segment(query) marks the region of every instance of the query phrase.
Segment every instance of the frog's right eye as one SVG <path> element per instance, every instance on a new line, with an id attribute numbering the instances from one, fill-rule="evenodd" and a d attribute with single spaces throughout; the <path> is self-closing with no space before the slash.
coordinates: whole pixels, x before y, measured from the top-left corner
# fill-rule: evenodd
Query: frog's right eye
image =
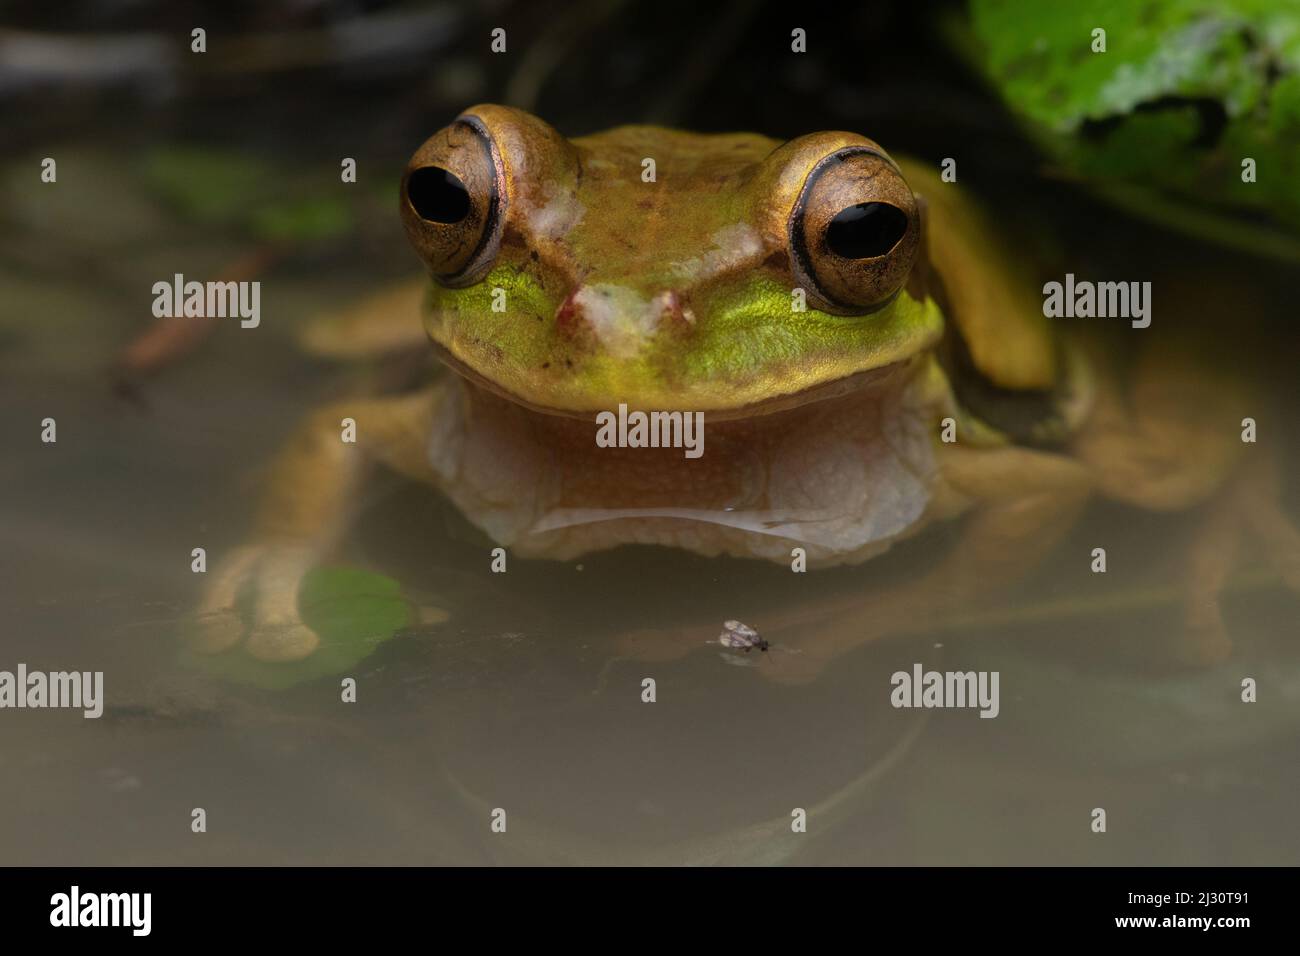
<path id="1" fill-rule="evenodd" d="M 489 133 L 474 117 L 464 117 L 430 138 L 412 157 L 401 185 L 401 213 L 408 237 L 435 279 L 448 286 L 465 286 L 477 281 L 487 272 L 495 259 L 500 243 L 505 197 L 502 161 Z"/>

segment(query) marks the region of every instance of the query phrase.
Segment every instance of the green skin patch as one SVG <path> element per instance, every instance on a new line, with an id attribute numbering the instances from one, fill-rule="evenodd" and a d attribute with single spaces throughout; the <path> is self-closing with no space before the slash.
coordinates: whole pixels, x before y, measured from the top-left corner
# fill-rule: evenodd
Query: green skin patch
<path id="1" fill-rule="evenodd" d="M 887 306 L 866 316 L 838 316 L 815 310 L 793 311 L 791 289 L 762 275 L 717 282 L 691 292 L 690 304 L 696 319 L 689 327 L 664 330 L 644 339 L 630 356 L 619 356 L 583 337 L 565 338 L 553 320 L 561 300 L 528 271 L 509 265 L 496 267 L 483 281 L 464 289 L 435 289 L 426 306 L 426 328 L 455 358 L 511 394 L 536 406 L 571 411 L 601 411 L 624 401 L 634 407 L 709 411 L 736 408 L 784 395 L 913 356 L 937 342 L 943 330 L 943 316 L 933 300 L 918 301 L 903 291 Z M 505 291 L 506 312 L 492 312 L 494 288 Z M 615 313 L 613 323 L 631 320 Z"/>

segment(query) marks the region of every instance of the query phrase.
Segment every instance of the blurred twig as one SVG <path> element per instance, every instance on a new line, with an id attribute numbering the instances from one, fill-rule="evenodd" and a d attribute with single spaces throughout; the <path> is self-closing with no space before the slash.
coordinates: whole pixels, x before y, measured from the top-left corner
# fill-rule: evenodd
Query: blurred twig
<path id="1" fill-rule="evenodd" d="M 550 24 L 529 46 L 507 84 L 504 100 L 507 104 L 530 111 L 534 111 L 543 85 L 555 69 L 578 44 L 599 25 L 619 11 L 624 0 L 590 0 L 568 16 L 556 17 Z"/>
<path id="2" fill-rule="evenodd" d="M 1024 603 L 946 617 L 934 624 L 932 631 L 950 631 L 1033 623 L 1054 622 L 1069 619 L 1175 606 L 1185 599 L 1186 591 L 1174 583 L 1170 585 L 1118 589 L 1106 595 L 1073 596 L 1034 603 Z M 1269 570 L 1243 572 L 1233 577 L 1223 588 L 1222 595 L 1226 597 L 1282 587 L 1280 576 Z"/>
<path id="3" fill-rule="evenodd" d="M 387 61 L 395 57 L 426 53 L 451 41 L 461 18 L 458 11 L 446 3 L 426 9 L 398 11 L 348 19 L 325 27 L 231 36 L 209 33 L 205 54 L 190 54 L 190 34 L 151 33 L 65 35 L 0 28 L 0 92 L 54 83 L 93 85 L 145 83 L 166 85 L 186 75 L 270 73 L 307 68 Z"/>
<path id="4" fill-rule="evenodd" d="M 120 352 L 111 369 L 116 391 L 126 397 L 138 400 L 138 387 L 140 380 L 174 364 L 197 348 L 210 335 L 218 320 L 213 317 L 189 317 L 175 315 L 160 317 Z M 279 245 L 267 244 L 230 263 L 216 279 L 220 282 L 248 282 L 263 273 L 285 250 Z M 180 309 L 182 303 L 176 302 L 173 308 Z"/>

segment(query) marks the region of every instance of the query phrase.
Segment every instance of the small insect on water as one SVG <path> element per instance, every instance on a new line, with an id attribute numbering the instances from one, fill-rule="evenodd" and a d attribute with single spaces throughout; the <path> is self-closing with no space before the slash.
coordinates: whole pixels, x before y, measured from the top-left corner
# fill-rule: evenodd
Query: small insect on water
<path id="1" fill-rule="evenodd" d="M 723 623 L 723 630 L 719 637 L 719 642 L 725 647 L 742 649 L 747 653 L 753 648 L 757 647 L 761 651 L 766 652 L 770 647 L 769 642 L 759 636 L 758 632 L 751 627 L 737 620 L 728 620 Z"/>

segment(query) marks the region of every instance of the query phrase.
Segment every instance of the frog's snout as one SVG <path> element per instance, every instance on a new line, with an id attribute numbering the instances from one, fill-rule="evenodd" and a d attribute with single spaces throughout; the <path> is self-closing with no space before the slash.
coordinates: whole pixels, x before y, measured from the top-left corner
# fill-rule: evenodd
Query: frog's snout
<path id="1" fill-rule="evenodd" d="M 696 320 L 685 297 L 675 289 L 666 289 L 649 296 L 637 289 L 617 284 L 596 283 L 581 285 L 568 295 L 556 310 L 555 321 L 557 332 L 566 338 L 580 338 L 591 334 L 611 354 L 627 356 L 637 351 L 641 343 L 660 332 L 689 328 Z"/>

